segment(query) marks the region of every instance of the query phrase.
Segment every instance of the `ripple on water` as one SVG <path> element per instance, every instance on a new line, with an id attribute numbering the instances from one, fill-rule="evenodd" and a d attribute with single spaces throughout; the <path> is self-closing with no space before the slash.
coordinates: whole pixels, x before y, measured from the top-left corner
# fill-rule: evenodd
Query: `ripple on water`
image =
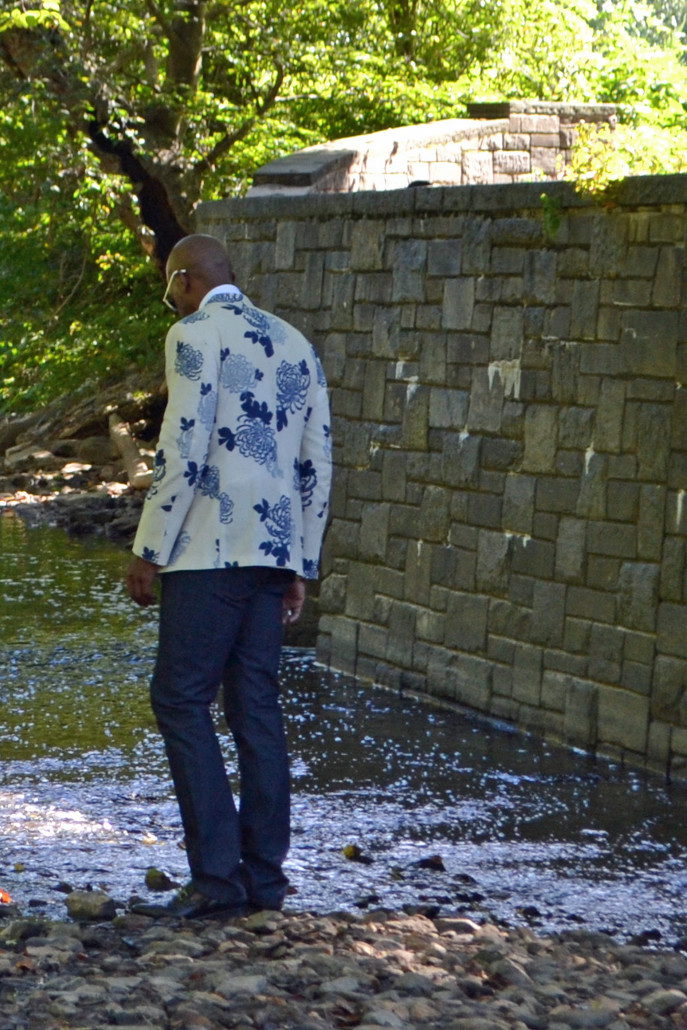
<path id="1" fill-rule="evenodd" d="M 684 787 L 666 788 L 658 782 L 410 698 L 370 688 L 318 667 L 311 652 L 287 648 L 282 665 L 285 710 L 293 760 L 293 843 L 287 869 L 295 890 L 293 905 L 323 909 L 434 903 L 478 917 L 531 923 L 544 932 L 583 924 L 625 935 L 658 928 L 667 941 L 685 934 L 682 901 L 687 880 L 687 830 L 675 811 L 684 804 Z M 60 917 L 65 912 L 59 883 L 102 885 L 123 902 L 143 888 L 146 868 L 154 864 L 181 881 L 187 876 L 178 815 L 163 750 L 148 704 L 147 687 L 155 652 L 156 613 L 138 609 L 126 599 L 121 581 L 128 557 L 101 541 L 76 541 L 55 530 L 26 530 L 18 520 L 0 518 L 0 660 L 4 672 L 0 685 L 0 803 L 3 815 L 0 858 L 5 873 L 0 884 L 23 906 L 40 900 L 38 909 Z M 217 723 L 232 778 L 235 754 L 218 712 Z M 371 863 L 347 862 L 341 848 L 356 842 Z M 417 863 L 438 853 L 445 869 L 426 869 Z"/>

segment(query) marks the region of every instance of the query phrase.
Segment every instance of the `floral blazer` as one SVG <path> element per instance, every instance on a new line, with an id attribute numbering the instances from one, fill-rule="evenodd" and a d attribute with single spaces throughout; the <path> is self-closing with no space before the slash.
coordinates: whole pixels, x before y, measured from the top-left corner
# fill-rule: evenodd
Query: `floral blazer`
<path id="1" fill-rule="evenodd" d="M 154 465 L 154 479 L 146 499 L 133 548 L 134 553 L 164 568 L 164 572 L 256 565 L 291 569 L 306 578 L 316 578 L 327 512 L 331 474 L 330 413 L 325 379 L 317 354 L 302 334 L 283 320 L 256 308 L 234 285 L 208 293 L 197 312 L 175 323 L 166 337 L 167 404 Z"/>

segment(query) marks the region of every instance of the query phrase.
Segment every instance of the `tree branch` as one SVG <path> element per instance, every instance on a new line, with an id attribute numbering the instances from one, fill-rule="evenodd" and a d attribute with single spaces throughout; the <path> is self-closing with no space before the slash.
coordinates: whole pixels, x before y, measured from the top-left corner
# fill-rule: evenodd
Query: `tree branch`
<path id="1" fill-rule="evenodd" d="M 273 106 L 277 98 L 285 77 L 284 69 L 280 61 L 275 61 L 277 74 L 274 82 L 262 100 L 257 103 L 254 114 L 237 128 L 223 136 L 208 153 L 193 166 L 194 175 L 201 176 L 208 171 L 212 171 L 221 157 L 230 150 L 233 145 L 245 138 L 252 129 L 257 119 Z"/>

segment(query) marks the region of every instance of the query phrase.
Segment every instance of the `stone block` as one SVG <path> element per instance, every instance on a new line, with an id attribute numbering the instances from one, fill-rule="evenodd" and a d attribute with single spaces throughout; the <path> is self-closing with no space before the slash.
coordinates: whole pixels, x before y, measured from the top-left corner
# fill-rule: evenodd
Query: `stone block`
<path id="1" fill-rule="evenodd" d="M 624 661 L 622 665 L 622 672 L 620 681 L 620 685 L 626 689 L 643 695 L 650 696 L 653 677 L 653 671 L 652 666 L 634 662 Z"/>
<path id="2" fill-rule="evenodd" d="M 569 677 L 564 673 L 551 669 L 545 669 L 542 674 L 541 697 L 541 702 L 542 706 L 549 710 L 564 712 L 566 703 L 567 685 Z"/>
<path id="3" fill-rule="evenodd" d="M 388 630 L 384 627 L 375 626 L 367 623 L 361 623 L 358 638 L 359 654 L 356 675 L 365 678 L 363 663 L 365 658 L 385 659 L 387 650 Z M 371 671 L 369 678 L 374 679 L 374 671 Z"/>
<path id="4" fill-rule="evenodd" d="M 443 278 L 451 278 L 460 276 L 462 260 L 462 241 L 458 239 L 439 239 L 429 241 L 428 250 L 427 270 L 429 276 L 437 276 Z"/>
<path id="5" fill-rule="evenodd" d="M 386 659 L 393 665 L 405 670 L 412 666 L 413 649 L 416 632 L 416 620 L 417 610 L 414 605 L 403 602 L 393 601 L 390 606 Z"/>
<path id="6" fill-rule="evenodd" d="M 617 591 L 621 565 L 621 561 L 617 558 L 601 557 L 597 555 L 589 555 L 586 564 L 586 585 L 594 589 L 616 592 Z"/>
<path id="7" fill-rule="evenodd" d="M 605 623 L 616 623 L 616 597 L 612 594 L 603 591 L 572 585 L 568 589 L 566 601 L 566 615 L 593 620 Z"/>
<path id="8" fill-rule="evenodd" d="M 539 706 L 541 702 L 542 678 L 542 653 L 541 648 L 527 644 L 518 644 L 515 649 L 513 668 L 512 697 L 518 701 L 533 706 Z"/>
<path id="9" fill-rule="evenodd" d="M 638 518 L 640 491 L 638 484 L 619 481 L 610 481 L 607 487 L 607 515 L 610 520 L 615 521 L 636 522 Z"/>
<path id="10" fill-rule="evenodd" d="M 470 493 L 467 498 L 467 514 L 469 522 L 474 526 L 482 527 L 501 528 L 502 498 L 494 494 Z"/>
<path id="11" fill-rule="evenodd" d="M 573 343 L 563 342 L 557 342 L 552 348 L 551 392 L 554 400 L 563 404 L 576 404 L 578 393 L 580 354 L 579 348 Z"/>
<path id="12" fill-rule="evenodd" d="M 406 553 L 405 578 L 405 585 L 404 598 L 413 604 L 425 607 L 429 604 L 430 588 L 430 577 L 432 562 L 432 547 L 419 539 L 415 545 L 409 544 Z"/>
<path id="13" fill-rule="evenodd" d="M 320 585 L 318 603 L 320 611 L 329 614 L 340 614 L 344 612 L 346 596 L 347 576 L 335 573 L 330 573 L 323 578 Z"/>
<path id="14" fill-rule="evenodd" d="M 486 648 L 486 639 L 489 599 L 476 594 L 455 592 L 448 599 L 446 618 L 445 642 L 447 647 L 468 652 L 484 652 Z"/>
<path id="15" fill-rule="evenodd" d="M 536 477 L 511 472 L 506 478 L 503 503 L 503 524 L 504 530 L 525 534 L 532 533 Z"/>
<path id="16" fill-rule="evenodd" d="M 442 486 L 436 486 L 430 485 L 425 488 L 420 509 L 417 531 L 419 536 L 418 547 L 422 541 L 429 541 L 438 542 L 445 541 L 448 535 L 450 518 L 449 507 L 449 492 Z"/>
<path id="17" fill-rule="evenodd" d="M 648 767 L 653 771 L 662 773 L 664 775 L 668 775 L 671 750 L 671 728 L 668 724 L 656 721 L 652 721 L 649 726 L 647 750 Z"/>
<path id="18" fill-rule="evenodd" d="M 484 438 L 482 453 L 482 463 L 485 470 L 493 470 L 497 472 L 504 472 L 520 466 L 522 451 L 521 441 L 507 439 L 503 437 Z"/>
<path id="19" fill-rule="evenodd" d="M 377 505 L 369 504 L 364 507 L 362 515 L 359 540 L 360 557 L 367 561 L 384 561 L 386 554 L 389 531 L 389 524 L 390 506 L 386 503 Z"/>
<path id="20" fill-rule="evenodd" d="M 523 309 L 512 307 L 496 307 L 493 312 L 490 355 L 493 362 L 519 358 L 522 350 L 524 339 L 524 332 Z"/>
<path id="21" fill-rule="evenodd" d="M 508 535 L 501 532 L 494 532 L 487 530 L 480 530 L 478 537 L 478 544 L 476 574 L 476 587 L 479 592 L 491 595 L 505 595 L 508 590 L 510 567 L 511 541 Z"/>
<path id="22" fill-rule="evenodd" d="M 558 408 L 544 405 L 532 405 L 527 408 L 525 419 L 525 451 L 523 461 L 523 470 L 527 472 L 541 473 L 552 472 L 555 467 L 555 460 L 558 432 Z"/>
<path id="23" fill-rule="evenodd" d="M 571 321 L 570 332 L 573 339 L 592 340 L 596 337 L 596 327 L 599 305 L 599 282 L 594 280 L 576 280 L 574 284 L 571 308 Z"/>
<path id="24" fill-rule="evenodd" d="M 657 650 L 659 655 L 670 655 L 682 658 L 687 658 L 687 605 L 661 602 L 658 607 L 657 636 Z"/>
<path id="25" fill-rule="evenodd" d="M 561 408 L 559 420 L 559 443 L 561 447 L 575 449 L 579 451 L 585 451 L 592 444 L 596 413 L 594 408 L 573 406 Z"/>
<path id="26" fill-rule="evenodd" d="M 364 370 L 362 405 L 362 418 L 371 420 L 379 417 L 379 413 L 383 411 L 386 382 L 386 362 L 370 360 L 365 363 Z"/>
<path id="27" fill-rule="evenodd" d="M 668 537 L 664 540 L 661 567 L 661 574 L 659 592 L 660 599 L 679 603 L 683 598 L 683 577 L 685 566 L 685 540 L 681 537 Z"/>
<path id="28" fill-rule="evenodd" d="M 623 328 L 621 338 L 622 374 L 633 376 L 646 376 L 650 378 L 665 378 L 674 381 L 676 370 L 678 327 L 679 323 L 677 311 L 665 310 L 648 310 L 632 309 L 623 312 Z"/>
<path id="29" fill-rule="evenodd" d="M 475 656 L 460 654 L 452 657 L 449 669 L 448 683 L 450 692 L 449 696 L 458 703 L 465 705 L 478 711 L 489 712 L 490 708 L 492 689 L 492 667 L 490 662 Z"/>
<path id="30" fill-rule="evenodd" d="M 669 405 L 657 404 L 639 404 L 637 416 L 637 443 L 638 475 L 640 479 L 656 482 L 666 482 L 670 452 L 671 424 L 671 411 Z"/>
<path id="31" fill-rule="evenodd" d="M 534 587 L 532 621 L 530 631 L 530 640 L 536 643 L 557 646 L 562 644 L 564 635 L 565 607 L 566 588 L 561 584 L 536 581 Z"/>
<path id="32" fill-rule="evenodd" d="M 568 744 L 591 750 L 595 749 L 598 738 L 598 709 L 599 703 L 598 686 L 586 680 L 570 676 L 564 678 L 562 685 L 565 693 L 564 721 L 563 726 L 564 738 Z"/>
<path id="33" fill-rule="evenodd" d="M 504 387 L 500 377 L 494 376 L 492 380 L 486 368 L 480 367 L 474 369 L 473 373 L 467 424 L 468 432 L 479 432 L 496 433 L 500 430 L 504 398 Z"/>
<path id="34" fill-rule="evenodd" d="M 607 502 L 608 462 L 606 456 L 595 453 L 589 449 L 585 456 L 584 469 L 579 486 L 579 493 L 576 508 L 576 514 L 591 519 L 602 519 L 606 516 Z"/>
<path id="35" fill-rule="evenodd" d="M 590 554 L 613 556 L 632 559 L 636 557 L 636 545 L 637 531 L 634 525 L 601 521 L 589 521 L 587 529 L 587 547 Z"/>
<path id="36" fill-rule="evenodd" d="M 683 660 L 663 656 L 659 656 L 655 662 L 651 698 L 651 718 L 665 721 L 675 725 L 684 724 L 684 717 L 687 713 L 687 667 Z"/>
<path id="37" fill-rule="evenodd" d="M 546 138 L 546 134 L 532 138 L 531 155 L 531 167 L 533 172 L 539 172 L 549 177 L 554 178 L 558 175 L 562 164 L 562 160 L 557 150 L 548 145 L 540 146 L 535 145 L 535 138 Z"/>
<path id="38" fill-rule="evenodd" d="M 358 652 L 358 640 L 359 622 L 357 618 L 353 619 L 339 617 L 333 618 L 329 617 L 323 624 L 324 631 L 329 634 L 329 648 L 331 665 L 342 672 L 355 674 Z"/>
<path id="39" fill-rule="evenodd" d="M 394 250 L 393 259 L 393 286 L 392 299 L 394 303 L 425 302 L 425 286 L 427 255 L 427 242 L 423 240 L 411 240 L 397 240 Z"/>
<path id="40" fill-rule="evenodd" d="M 298 223 L 291 221 L 280 221 L 277 226 L 277 231 L 275 251 L 275 269 L 279 271 L 289 270 L 294 268 L 295 258 L 295 246 Z"/>
<path id="41" fill-rule="evenodd" d="M 493 159 L 493 169 L 495 173 L 511 176 L 529 174 L 532 169 L 532 163 L 529 149 L 519 150 L 512 150 L 507 150 L 494 152 Z"/>
<path id="42" fill-rule="evenodd" d="M 462 278 L 447 278 L 444 286 L 443 309 L 443 328 L 451 330 L 471 329 L 475 302 L 475 279 L 471 277 Z"/>
<path id="43" fill-rule="evenodd" d="M 626 387 L 624 382 L 604 377 L 601 384 L 601 393 L 595 421 L 594 434 L 594 446 L 597 451 L 619 453 L 621 448 Z"/>
<path id="44" fill-rule="evenodd" d="M 525 253 L 521 247 L 494 246 L 492 249 L 491 266 L 491 274 L 496 277 L 507 276 L 521 276 L 524 265 Z"/>
<path id="45" fill-rule="evenodd" d="M 462 180 L 464 185 L 487 184 L 492 182 L 494 172 L 492 154 L 488 152 L 478 151 L 467 151 L 463 153 L 462 166 Z"/>
<path id="46" fill-rule="evenodd" d="M 584 520 L 568 517 L 564 517 L 560 520 L 558 536 L 556 544 L 556 561 L 555 568 L 556 578 L 571 582 L 582 583 L 584 576 L 586 549 L 586 524 Z"/>
<path id="47" fill-rule="evenodd" d="M 442 474 L 444 482 L 450 487 L 476 487 L 479 481 L 481 440 L 479 436 L 462 433 L 446 433 L 444 440 L 444 447 L 442 459 Z"/>
<path id="48" fill-rule="evenodd" d="M 645 753 L 648 735 L 649 715 L 649 699 L 617 687 L 600 685 L 599 689 L 598 716 L 598 740 L 601 745 L 613 745 L 640 755 Z"/>
<path id="49" fill-rule="evenodd" d="M 414 383 L 410 383 L 406 391 L 406 401 L 403 412 L 402 423 L 402 439 L 405 446 L 410 449 L 427 451 L 427 440 L 430 388 Z"/>
<path id="50" fill-rule="evenodd" d="M 459 430 L 465 428 L 469 405 L 469 395 L 466 391 L 445 389 L 434 387 L 430 391 L 429 414 L 429 425 L 433 428 L 442 428 Z"/>
<path id="51" fill-rule="evenodd" d="M 641 486 L 639 505 L 638 528 L 638 558 L 646 560 L 661 561 L 665 521 L 667 492 L 664 487 L 651 484 Z"/>
<path id="52" fill-rule="evenodd" d="M 575 511 L 579 492 L 579 484 L 573 480 L 553 476 L 539 476 L 537 479 L 535 505 L 537 512 L 550 512 L 568 514 Z"/>
<path id="53" fill-rule="evenodd" d="M 418 640 L 430 643 L 442 644 L 444 640 L 445 620 L 443 613 L 433 611 L 428 608 L 422 608 L 417 610 L 416 621 L 416 632 Z"/>

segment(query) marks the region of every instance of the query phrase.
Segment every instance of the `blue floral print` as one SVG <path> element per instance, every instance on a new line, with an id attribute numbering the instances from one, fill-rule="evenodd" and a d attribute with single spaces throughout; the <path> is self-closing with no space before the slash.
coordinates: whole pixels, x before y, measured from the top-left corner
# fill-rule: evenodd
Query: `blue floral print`
<path id="1" fill-rule="evenodd" d="M 295 475 L 294 480 L 294 487 L 300 492 L 302 508 L 305 508 L 311 505 L 314 491 L 317 484 L 317 472 L 310 458 L 301 464 L 296 458 L 294 464 Z"/>
<path id="2" fill-rule="evenodd" d="M 219 428 L 218 435 L 219 443 L 231 452 L 236 446 L 241 454 L 268 468 L 273 475 L 278 475 L 276 436 L 270 425 L 273 415 L 265 402 L 259 403 L 251 392 L 245 392 L 241 397 L 243 414 L 239 416 L 237 429 L 235 433 L 228 427 Z"/>
<path id="3" fill-rule="evenodd" d="M 227 524 L 232 521 L 232 515 L 234 504 L 226 492 L 220 491 L 220 469 L 216 466 L 204 466 L 198 482 L 198 488 L 203 495 L 220 501 L 220 523 Z"/>
<path id="4" fill-rule="evenodd" d="M 297 365 L 282 361 L 277 372 L 277 430 L 280 431 L 288 425 L 288 414 L 302 410 L 306 403 L 310 382 L 310 375 L 307 363 L 304 359 Z"/>
<path id="5" fill-rule="evenodd" d="M 190 344 L 179 341 L 177 344 L 175 366 L 175 371 L 179 374 L 193 381 L 197 381 L 200 377 L 203 365 L 203 355 L 201 351 L 193 348 Z"/>
<path id="6" fill-rule="evenodd" d="M 176 440 L 180 456 L 186 460 L 189 456 L 191 450 L 193 435 L 193 428 L 195 425 L 195 419 L 189 419 L 182 417 L 180 420 L 180 426 L 179 435 Z"/>
<path id="7" fill-rule="evenodd" d="M 292 544 L 294 532 L 294 526 L 291 511 L 291 500 L 283 494 L 278 503 L 270 507 L 268 500 L 263 499 L 261 504 L 255 505 L 254 509 L 260 516 L 260 521 L 266 525 L 267 531 L 271 539 L 263 542 L 259 545 L 261 550 L 267 555 L 275 556 L 277 566 L 282 567 L 286 565 L 290 558 L 290 548 Z"/>
<path id="8" fill-rule="evenodd" d="M 220 375 L 220 381 L 223 387 L 233 393 L 239 394 L 253 388 L 258 381 L 262 378 L 262 374 L 242 354 L 231 354 L 228 349 L 222 352 L 222 363 Z"/>
<path id="9" fill-rule="evenodd" d="M 159 487 L 166 474 L 166 461 L 163 449 L 159 449 L 156 453 L 154 462 L 153 473 L 153 479 L 150 487 L 148 491 L 147 496 L 152 498 L 157 494 Z"/>
<path id="10" fill-rule="evenodd" d="M 211 429 L 214 423 L 217 400 L 217 393 L 213 389 L 211 383 L 201 383 L 201 389 L 197 412 L 200 421 L 208 430 Z"/>

